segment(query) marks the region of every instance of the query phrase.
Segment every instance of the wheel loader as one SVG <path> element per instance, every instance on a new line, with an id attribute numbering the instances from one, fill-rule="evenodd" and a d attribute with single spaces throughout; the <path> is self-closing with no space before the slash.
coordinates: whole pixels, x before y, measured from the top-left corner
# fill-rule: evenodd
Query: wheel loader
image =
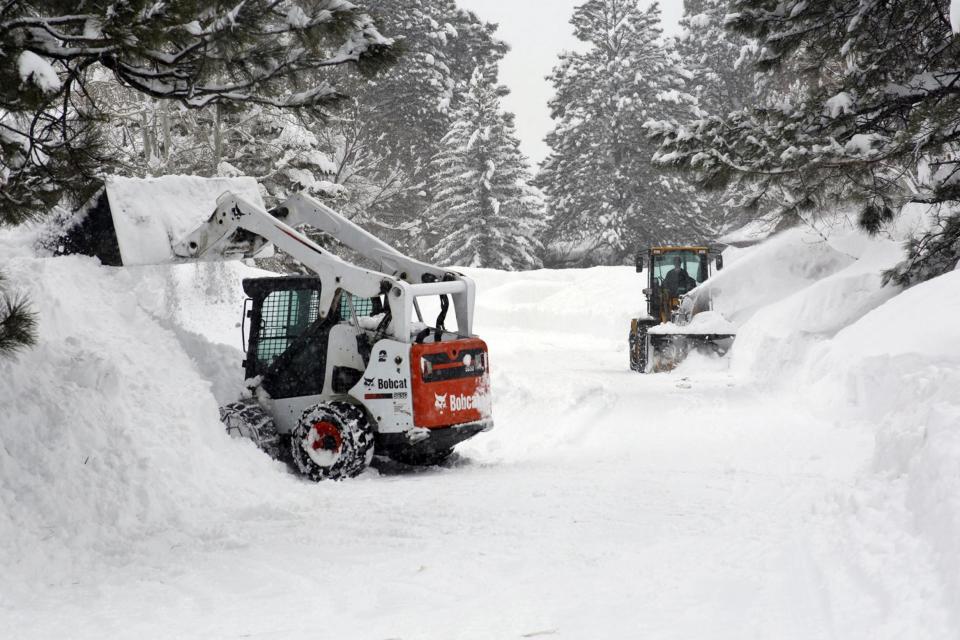
<path id="1" fill-rule="evenodd" d="M 711 294 L 701 286 L 711 277 L 714 269 L 718 271 L 723 268 L 723 256 L 707 246 L 657 246 L 649 249 L 646 264 L 642 253 L 638 253 L 636 259 L 636 272 L 647 273 L 647 286 L 643 291 L 647 300 L 647 316 L 632 319 L 629 337 L 630 369 L 640 373 L 661 372 L 671 370 L 684 359 L 691 349 L 721 354 L 728 350 L 735 336 L 732 326 L 721 319 L 711 318 L 705 322 L 697 322 L 708 317 L 703 312 L 712 310 Z"/>
<path id="2" fill-rule="evenodd" d="M 221 417 L 229 432 L 251 438 L 272 455 L 286 459 L 311 480 L 342 479 L 362 473 L 376 453 L 409 464 L 436 464 L 448 456 L 457 444 L 492 427 L 488 352 L 486 344 L 472 333 L 476 284 L 464 275 L 408 258 L 316 199 L 298 193 L 270 212 L 234 193 L 225 193 L 217 200 L 216 211 L 205 223 L 172 245 L 177 259 L 208 261 L 254 256 L 270 243 L 298 261 L 315 275 L 255 278 L 242 282 L 247 298 L 242 325 L 247 339 L 243 367 L 251 396 L 221 409 Z M 324 232 L 376 266 L 369 269 L 344 261 L 297 230 L 306 226 Z M 429 322 L 422 313 L 422 303 L 431 299 L 440 314 Z M 448 312 L 456 319 L 456 329 L 446 329 Z"/>

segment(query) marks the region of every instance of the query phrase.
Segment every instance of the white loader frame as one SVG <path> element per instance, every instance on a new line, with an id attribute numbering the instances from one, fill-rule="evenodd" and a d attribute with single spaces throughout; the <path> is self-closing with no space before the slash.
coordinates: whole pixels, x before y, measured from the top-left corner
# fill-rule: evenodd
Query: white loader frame
<path id="1" fill-rule="evenodd" d="M 394 339 L 406 343 L 412 342 L 412 319 L 416 297 L 451 294 L 459 334 L 466 337 L 472 336 L 476 286 L 469 277 L 412 259 L 382 241 L 320 201 L 303 194 L 295 194 L 270 212 L 233 193 L 228 192 L 218 197 L 216 210 L 209 220 L 172 247 L 179 258 L 207 261 L 253 257 L 268 241 L 314 272 L 321 279 L 320 312 L 323 318 L 330 310 L 338 289 L 342 289 L 356 297 L 371 298 L 386 294 L 392 318 L 386 332 Z M 303 226 L 310 226 L 329 235 L 377 265 L 381 271 L 369 270 L 347 262 L 318 245 L 296 229 Z"/>

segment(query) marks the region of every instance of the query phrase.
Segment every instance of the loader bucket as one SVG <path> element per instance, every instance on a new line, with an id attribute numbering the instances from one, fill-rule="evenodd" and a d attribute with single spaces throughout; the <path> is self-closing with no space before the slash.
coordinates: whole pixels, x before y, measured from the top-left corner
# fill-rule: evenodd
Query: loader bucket
<path id="1" fill-rule="evenodd" d="M 736 335 L 728 334 L 648 334 L 648 347 L 650 355 L 649 371 L 654 372 L 670 371 L 680 364 L 693 351 L 706 354 L 720 356 L 725 355 L 732 345 Z"/>
<path id="2" fill-rule="evenodd" d="M 145 179 L 110 176 L 105 179 L 104 187 L 89 204 L 76 213 L 74 225 L 58 240 L 64 254 L 80 254 L 97 256 L 105 265 L 126 266 L 175 263 L 179 261 L 173 250 L 173 246 L 208 220 L 216 209 L 217 200 L 223 193 L 232 192 L 258 205 L 263 206 L 258 184 L 254 178 L 207 178 L 192 176 L 165 176 Z"/>

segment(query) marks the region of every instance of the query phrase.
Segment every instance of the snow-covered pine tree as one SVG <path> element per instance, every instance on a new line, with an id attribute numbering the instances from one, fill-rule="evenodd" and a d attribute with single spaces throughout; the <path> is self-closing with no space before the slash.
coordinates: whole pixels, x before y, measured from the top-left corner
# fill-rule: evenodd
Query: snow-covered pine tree
<path id="1" fill-rule="evenodd" d="M 343 194 L 343 187 L 334 183 L 336 168 L 333 161 L 333 148 L 322 133 L 326 122 L 307 110 L 286 110 L 273 105 L 247 104 L 230 107 L 218 105 L 191 110 L 171 101 L 151 98 L 122 85 L 113 78 L 101 74 L 98 78 L 87 83 L 87 88 L 108 120 L 108 125 L 101 128 L 103 149 L 110 155 L 110 173 L 140 177 L 156 175 L 181 174 L 204 176 L 248 175 L 257 178 L 264 189 L 267 203 L 271 204 L 298 190 L 324 196 Z"/>
<path id="2" fill-rule="evenodd" d="M 683 92 L 685 76 L 676 58 L 661 39 L 660 12 L 657 3 L 642 9 L 640 0 L 587 0 L 575 10 L 572 20 L 576 37 L 589 46 L 584 52 L 565 52 L 550 77 L 557 95 L 549 102 L 556 128 L 546 137 L 551 150 L 536 181 L 546 194 L 550 218 L 548 255 L 551 262 L 582 265 L 626 262 L 637 248 L 660 242 L 699 239 L 705 226 L 697 199 L 690 197 L 689 189 L 678 177 L 665 174 L 650 161 L 657 146 L 649 141 L 642 124 L 649 119 L 673 116 L 693 99 Z"/>
<path id="3" fill-rule="evenodd" d="M 465 87 L 479 59 L 493 65 L 501 59 L 507 47 L 494 37 L 495 27 L 458 8 L 452 0 L 370 0 L 365 3 L 379 28 L 396 40 L 397 62 L 372 74 L 351 76 L 342 86 L 353 99 L 324 120 L 301 117 L 301 125 L 311 134 L 309 143 L 295 150 L 297 155 L 279 165 L 279 175 L 296 173 L 306 180 L 313 174 L 318 194 L 335 198 L 335 206 L 343 213 L 397 247 L 423 255 L 417 236 L 421 215 L 429 203 L 427 191 L 428 167 L 450 125 L 452 110 L 459 96 L 457 89 Z M 257 166 L 231 160 L 232 144 L 227 145 L 228 161 L 256 176 L 264 175 Z M 296 190 L 306 183 L 302 180 L 288 186 Z M 267 157 L 275 145 L 269 144 Z"/>
<path id="4" fill-rule="evenodd" d="M 500 102 L 504 89 L 490 80 L 491 74 L 478 67 L 471 78 L 466 91 L 453 114 L 453 123 L 431 165 L 433 202 L 425 213 L 424 236 L 429 242 L 428 253 L 431 260 L 443 264 L 516 270 L 530 269 L 542 266 L 539 256 L 543 216 L 539 194 L 529 185 L 530 175 L 515 133 L 512 114 L 503 112 Z"/>
<path id="5" fill-rule="evenodd" d="M 753 50 L 747 39 L 724 28 L 728 0 L 684 0 L 684 13 L 680 21 L 681 32 L 675 39 L 676 50 L 685 69 L 688 73 L 687 90 L 696 100 L 689 113 L 682 121 L 698 120 L 708 115 L 722 116 L 755 104 L 759 101 L 752 71 L 748 63 Z M 746 214 L 742 208 L 736 207 L 736 193 L 723 190 L 698 190 L 697 195 L 705 211 L 709 211 L 710 222 L 720 231 L 744 222 Z"/>
<path id="6" fill-rule="evenodd" d="M 333 160 L 333 150 L 322 134 L 322 125 L 311 115 L 251 104 L 243 110 L 224 119 L 222 149 L 216 156 L 216 173 L 223 175 L 246 175 L 256 177 L 265 191 L 268 204 L 278 202 L 295 192 L 303 191 L 315 196 L 334 198 L 342 193 L 343 187 L 334 183 L 337 168 Z"/>
<path id="7" fill-rule="evenodd" d="M 408 250 L 417 251 L 416 224 L 429 201 L 426 187 L 429 166 L 451 124 L 451 115 L 460 93 L 470 79 L 478 60 L 493 69 L 508 48 L 495 37 L 495 28 L 472 13 L 458 8 L 453 0 L 370 0 L 366 3 L 380 27 L 397 40 L 400 54 L 396 64 L 367 78 L 359 78 L 349 91 L 357 97 L 354 109 L 328 129 L 328 134 L 336 144 L 337 182 L 348 188 L 349 196 L 343 205 L 358 222 L 375 227 L 376 232 Z"/>
<path id="8" fill-rule="evenodd" d="M 30 309 L 29 302 L 24 296 L 11 294 L 4 291 L 4 276 L 0 272 L 0 356 L 11 354 L 22 348 L 35 344 L 37 335 L 37 321 L 35 313 Z"/>
<path id="9" fill-rule="evenodd" d="M 364 3 L 378 26 L 395 40 L 396 63 L 370 74 L 346 74 L 338 78 L 339 89 L 352 98 L 328 113 L 291 112 L 264 105 L 190 110 L 142 96 L 109 79 L 95 83 L 94 90 L 112 123 L 107 129 L 111 155 L 118 159 L 114 172 L 136 175 L 183 173 L 202 175 L 241 173 L 257 177 L 267 191 L 267 202 L 276 201 L 301 188 L 333 201 L 337 209 L 392 243 L 416 252 L 416 223 L 429 202 L 426 191 L 427 169 L 449 127 L 457 87 L 465 86 L 479 59 L 495 64 L 507 48 L 494 37 L 495 27 L 456 7 L 452 0 L 371 0 Z M 273 261 L 270 268 L 297 269 L 296 263 Z"/>
<path id="10" fill-rule="evenodd" d="M 92 146 L 79 144 L 95 119 L 96 107 L 84 86 L 97 69 L 107 69 L 122 84 L 144 95 L 196 108 L 221 104 L 228 108 L 246 104 L 270 105 L 285 109 L 320 109 L 341 99 L 332 70 L 343 65 L 380 62 L 389 44 L 359 7 L 336 0 L 319 0 L 308 5 L 287 0 L 250 0 L 240 3 L 134 0 L 122 3 L 97 0 L 83 4 L 83 11 L 60 13 L 60 4 L 22 1 L 4 4 L 0 18 L 0 131 L 4 221 L 13 222 L 42 213 L 58 202 L 64 187 L 86 183 L 104 158 L 91 156 Z"/>
<path id="11" fill-rule="evenodd" d="M 749 68 L 752 48 L 746 38 L 724 28 L 729 0 L 683 0 L 684 13 L 680 21 L 681 32 L 676 39 L 676 48 L 685 68 L 689 73 L 688 90 L 696 99 L 696 108 L 703 113 L 722 115 L 753 105 L 756 101 L 756 90 L 752 72 Z"/>
<path id="12" fill-rule="evenodd" d="M 832 202 L 857 201 L 861 208 L 860 224 L 867 230 L 877 231 L 908 202 L 923 202 L 945 207 L 939 228 L 912 244 L 908 262 L 889 276 L 904 285 L 953 269 L 960 257 L 960 224 L 951 223 L 960 195 L 960 158 L 957 151 L 960 120 L 960 40 L 951 29 L 949 0 L 894 0 L 878 3 L 855 0 L 786 0 L 774 4 L 763 0 L 731 0 L 727 28 L 757 41 L 759 52 L 754 68 L 769 82 L 788 76 L 794 85 L 778 99 L 724 117 L 712 115 L 686 125 L 662 123 L 657 132 L 662 142 L 658 161 L 685 169 L 700 184 L 717 187 L 739 182 L 752 190 L 754 202 L 771 193 L 785 194 L 784 216 L 800 218 L 807 210 L 829 207 Z"/>
<path id="13" fill-rule="evenodd" d="M 453 42 L 462 36 L 456 24 L 462 13 L 452 0 L 370 0 L 370 7 L 386 29 L 392 29 L 403 55 L 397 64 L 357 88 L 356 94 L 364 110 L 364 122 L 374 132 L 389 132 L 390 143 L 380 151 L 387 163 L 413 164 L 430 159 L 449 125 L 449 113 L 458 82 L 467 82 L 475 64 L 466 72 L 456 77 Z M 381 90 L 384 85 L 389 87 L 388 91 Z M 474 49 L 471 54 L 481 53 Z"/>
<path id="14" fill-rule="evenodd" d="M 42 215 L 71 193 L 76 201 L 88 194 L 93 178 L 109 159 L 96 145 L 100 113 L 85 86 L 99 68 L 108 70 L 122 84 L 144 95 L 194 108 L 218 105 L 264 104 L 286 109 L 320 109 L 341 99 L 332 70 L 348 65 L 372 65 L 384 60 L 391 41 L 383 37 L 360 7 L 338 0 L 318 0 L 309 4 L 283 0 L 249 0 L 240 3 L 134 0 L 119 3 L 108 0 L 92 0 L 81 5 L 21 0 L 0 5 L 0 224 L 16 224 Z M 8 322 L 23 305 L 6 305 L 0 312 L 0 323 Z"/>

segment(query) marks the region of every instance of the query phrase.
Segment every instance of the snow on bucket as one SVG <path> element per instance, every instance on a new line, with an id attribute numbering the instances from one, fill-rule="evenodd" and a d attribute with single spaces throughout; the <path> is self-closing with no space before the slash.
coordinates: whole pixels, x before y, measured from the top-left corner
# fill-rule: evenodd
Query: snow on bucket
<path id="1" fill-rule="evenodd" d="M 105 178 L 104 187 L 88 204 L 76 213 L 68 227 L 56 241 L 55 253 L 95 255 L 106 265 L 125 266 L 172 263 L 178 261 L 171 247 L 209 219 L 216 209 L 217 199 L 226 192 L 232 192 L 265 209 L 257 181 L 250 177 L 203 177 L 172 175 L 146 179 L 112 176 Z"/>

